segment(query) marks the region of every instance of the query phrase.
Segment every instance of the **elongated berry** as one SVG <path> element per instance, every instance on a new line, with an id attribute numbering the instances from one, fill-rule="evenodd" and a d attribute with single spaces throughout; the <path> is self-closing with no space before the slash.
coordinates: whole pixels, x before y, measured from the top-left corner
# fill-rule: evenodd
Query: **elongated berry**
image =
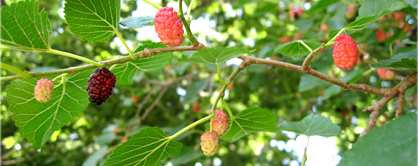
<path id="1" fill-rule="evenodd" d="M 114 74 L 109 70 L 106 68 L 102 68 L 100 69 L 96 69 L 93 74 L 92 73 L 88 81 L 88 85 L 86 89 L 88 92 L 90 101 L 95 103 L 98 105 L 100 105 L 108 99 L 113 92 L 113 88 L 115 87 L 116 82 L 116 78 Z"/>
<path id="2" fill-rule="evenodd" d="M 154 24 L 155 30 L 158 34 L 158 36 L 161 40 L 162 43 L 169 46 L 170 48 L 179 46 L 182 44 L 183 40 L 183 25 L 177 14 L 176 10 L 174 12 L 172 7 L 164 7 L 157 12 L 154 19 Z"/>
<path id="3" fill-rule="evenodd" d="M 225 112 L 218 109 L 217 108 L 216 113 L 215 117 L 212 120 L 212 132 L 216 134 L 219 137 L 223 136 L 227 131 L 229 123 L 228 125 L 228 123 L 229 121 L 226 113 Z"/>
<path id="4" fill-rule="evenodd" d="M 351 70 L 356 64 L 358 60 L 358 49 L 357 44 L 354 39 L 349 36 L 350 35 L 342 34 L 336 38 L 336 42 L 333 44 L 334 48 L 333 52 L 334 64 L 341 69 L 346 70 Z"/>
<path id="5" fill-rule="evenodd" d="M 396 75 L 395 71 L 390 70 L 386 69 L 378 68 L 377 71 L 378 74 L 381 79 L 386 80 L 390 80 L 394 79 Z"/>
<path id="6" fill-rule="evenodd" d="M 201 148 L 204 153 L 204 155 L 208 156 L 212 156 L 217 153 L 218 147 L 219 149 L 218 139 L 215 133 L 212 133 L 208 131 L 209 132 L 205 132 L 201 137 Z"/>
<path id="7" fill-rule="evenodd" d="M 53 93 L 54 88 L 54 84 L 51 80 L 43 78 L 38 81 L 36 87 L 35 85 L 35 89 L 34 94 L 37 101 L 46 103 L 47 102 L 51 100 Z"/>

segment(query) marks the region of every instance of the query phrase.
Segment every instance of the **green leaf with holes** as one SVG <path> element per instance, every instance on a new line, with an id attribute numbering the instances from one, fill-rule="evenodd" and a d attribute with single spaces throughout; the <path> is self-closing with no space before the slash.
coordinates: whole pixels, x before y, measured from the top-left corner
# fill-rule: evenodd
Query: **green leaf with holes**
<path id="1" fill-rule="evenodd" d="M 151 57 L 148 57 L 133 61 L 128 62 L 123 64 L 117 64 L 112 70 L 112 71 L 115 75 L 117 79 L 117 83 L 128 85 L 132 85 L 132 80 L 134 76 L 142 71 L 149 72 L 151 72 L 161 70 L 166 66 L 171 63 L 173 54 L 174 53 L 168 52 L 164 53 L 161 53 L 155 54 Z M 156 48 L 167 48 L 167 46 L 161 43 L 150 43 L 141 46 L 137 48 L 134 52 L 139 52 L 145 49 L 145 48 L 149 49 Z"/>
<path id="2" fill-rule="evenodd" d="M 177 156 L 181 150 L 182 144 L 178 142 L 173 142 L 168 135 L 163 132 L 160 128 L 148 127 L 143 129 L 138 133 L 134 135 L 130 138 L 124 143 L 116 148 L 107 160 L 103 166 L 109 166 L 132 165 L 144 166 L 153 165 L 160 165 L 163 163 L 161 161 L 169 157 Z"/>
<path id="3" fill-rule="evenodd" d="M 114 35 L 117 31 L 117 27 L 119 23 L 120 17 L 120 0 L 88 0 L 67 0 L 64 7 L 64 11 L 67 24 L 69 25 L 69 29 L 73 32 L 75 36 L 82 36 L 82 39 L 92 42 L 102 42 L 109 41 Z"/>
<path id="4" fill-rule="evenodd" d="M 228 130 L 226 134 L 220 138 L 224 140 L 233 142 L 250 133 L 257 132 L 276 132 L 277 128 L 276 127 L 277 121 L 275 115 L 269 111 L 265 109 L 259 108 L 249 108 L 244 110 L 236 115 L 234 120 L 230 120 Z"/>
<path id="5" fill-rule="evenodd" d="M 352 150 L 345 152 L 338 166 L 380 165 L 391 166 L 417 166 L 417 113 L 409 113 L 389 122 L 384 125 L 371 130 L 365 136 L 358 139 L 353 145 Z"/>
<path id="6" fill-rule="evenodd" d="M 34 96 L 34 88 L 39 78 L 27 79 L 20 79 L 12 81 L 10 85 L 8 85 L 6 91 L 8 95 L 8 99 L 7 100 L 10 105 L 9 109 L 12 113 L 12 118 L 22 134 L 31 144 L 37 148 L 39 148 L 49 140 L 54 131 L 58 130 L 72 120 L 79 116 L 88 105 L 90 103 L 86 89 L 88 79 L 93 71 L 94 70 L 85 70 L 87 71 L 80 72 L 67 76 L 65 83 L 59 85 L 60 79 L 55 81 L 56 88 L 54 90 L 52 98 L 48 103 L 42 103 L 37 101 Z"/>
<path id="7" fill-rule="evenodd" d="M 377 68 L 383 68 L 393 70 L 413 71 L 416 71 L 417 69 L 417 49 L 413 49 L 415 50 L 408 52 L 400 53 L 394 56 L 389 59 L 383 60 L 378 63 L 375 63 L 371 64 L 372 67 Z"/>
<path id="8" fill-rule="evenodd" d="M 245 54 L 249 52 L 245 48 L 235 47 L 226 48 L 224 47 L 211 47 L 213 48 L 209 48 L 201 49 L 193 54 L 191 57 L 186 56 L 188 55 L 183 55 L 181 58 L 177 59 L 179 63 L 180 62 L 200 63 L 211 64 L 222 63 L 227 61 L 231 59 Z"/>
<path id="9" fill-rule="evenodd" d="M 296 122 L 291 122 L 285 121 L 280 125 L 279 130 L 291 131 L 294 132 L 308 136 L 312 136 L 316 135 L 326 137 L 335 136 L 341 134 L 341 128 L 337 125 L 332 123 L 330 119 L 318 114 L 311 114 L 303 119 L 302 121 Z"/>
<path id="10" fill-rule="evenodd" d="M 152 26 L 154 22 L 154 16 L 141 16 L 137 17 L 133 17 L 125 19 L 120 22 L 121 25 L 126 26 L 132 28 L 141 28 L 147 26 Z"/>
<path id="11" fill-rule="evenodd" d="M 310 52 L 301 42 L 297 41 L 293 41 L 288 43 L 282 44 L 275 48 L 275 51 L 284 55 L 288 57 L 300 57 L 307 56 Z M 302 41 L 313 50 L 321 46 L 321 42 L 320 42 L 315 39 L 306 39 Z"/>
<path id="12" fill-rule="evenodd" d="M 9 6 L 3 6 L 1 9 L 1 44 L 9 47 L 22 50 L 39 51 L 47 51 L 50 47 L 50 37 L 52 32 L 50 22 L 48 18 L 48 13 L 44 9 L 38 14 L 39 2 L 35 1 L 21 1 L 16 3 L 13 3 Z"/>

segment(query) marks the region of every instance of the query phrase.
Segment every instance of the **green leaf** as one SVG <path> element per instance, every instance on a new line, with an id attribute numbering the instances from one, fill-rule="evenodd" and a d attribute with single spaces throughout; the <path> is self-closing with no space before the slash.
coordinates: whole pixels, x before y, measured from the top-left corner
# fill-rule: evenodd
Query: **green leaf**
<path id="1" fill-rule="evenodd" d="M 361 3 L 361 7 L 359 9 L 359 16 L 355 19 L 357 20 L 366 17 L 378 15 L 383 12 L 386 11 L 394 11 L 398 9 L 400 2 L 399 0 L 366 0 Z"/>
<path id="2" fill-rule="evenodd" d="M 417 42 L 413 41 L 411 41 L 411 40 L 407 38 L 407 39 L 402 40 L 402 43 L 406 44 L 410 44 L 414 45 L 418 44 Z"/>
<path id="3" fill-rule="evenodd" d="M 134 76 L 142 71 L 146 72 L 150 72 L 162 70 L 164 67 L 171 63 L 173 53 L 169 52 L 165 52 L 167 53 L 160 53 L 156 54 L 151 57 L 144 58 L 122 64 L 115 65 L 117 66 L 112 69 L 112 71 L 115 75 L 117 79 L 117 83 L 128 85 L 132 85 L 132 80 Z M 155 48 L 167 48 L 167 46 L 161 43 L 150 43 L 141 46 L 137 48 L 134 52 L 139 52 L 145 49 L 146 48 L 150 49 Z"/>
<path id="4" fill-rule="evenodd" d="M 344 155 L 338 166 L 348 166 L 371 165 L 400 166 L 417 166 L 417 113 L 408 113 L 410 114 L 403 115 L 396 119 L 384 125 L 371 130 L 365 136 L 360 138 L 354 143 L 353 148 L 349 151 L 344 153 Z"/>
<path id="5" fill-rule="evenodd" d="M 411 6 L 412 8 L 416 9 L 417 7 L 417 0 L 405 0 L 407 4 Z"/>
<path id="6" fill-rule="evenodd" d="M 154 16 L 141 16 L 137 17 L 133 17 L 125 19 L 120 22 L 121 25 L 126 26 L 132 28 L 141 28 L 147 26 L 152 26 L 154 22 Z"/>
<path id="7" fill-rule="evenodd" d="M 82 39 L 92 42 L 100 42 L 109 41 L 114 35 L 117 30 L 118 23 L 120 18 L 120 0 L 95 0 L 93 1 L 67 0 L 64 7 L 64 11 L 67 24 L 69 25 L 69 29 L 73 32 L 75 36 L 82 36 Z"/>
<path id="8" fill-rule="evenodd" d="M 108 147 L 106 146 L 102 146 L 102 147 L 91 155 L 83 162 L 82 166 L 96 166 L 98 162 L 99 161 L 105 156 L 108 149 Z"/>
<path id="9" fill-rule="evenodd" d="M 181 58 L 177 59 L 180 62 L 201 63 L 211 64 L 222 63 L 227 61 L 231 59 L 245 54 L 249 52 L 246 49 L 238 47 L 232 47 L 228 48 L 222 47 L 211 47 L 213 48 L 201 49 L 195 53 L 190 57 L 185 56 L 187 55 L 183 55 Z"/>
<path id="10" fill-rule="evenodd" d="M 96 143 L 99 145 L 106 145 L 112 143 L 116 136 L 117 135 L 113 132 L 112 131 L 108 132 L 105 132 L 98 136 L 98 137 L 95 142 Z"/>
<path id="11" fill-rule="evenodd" d="M 41 148 L 41 146 L 47 142 L 53 133 L 81 114 L 90 102 L 88 99 L 88 94 L 86 90 L 87 81 L 93 71 L 94 70 L 85 70 L 87 71 L 80 72 L 67 76 L 67 81 L 54 89 L 52 98 L 49 102 L 45 103 L 38 102 L 34 96 L 34 88 L 39 78 L 35 78 L 27 80 L 25 79 L 21 79 L 15 80 L 8 86 L 6 91 L 9 97 L 7 101 L 10 105 L 10 110 L 12 113 L 12 118 L 15 122 L 23 136 L 24 137 L 37 148 Z"/>
<path id="12" fill-rule="evenodd" d="M 335 136 L 340 134 L 341 132 L 341 128 L 337 125 L 333 123 L 330 119 L 325 117 L 321 115 L 315 114 L 314 113 L 306 117 L 301 121 L 297 122 L 291 122 L 285 121 L 280 125 L 279 130 L 291 131 L 294 132 L 308 136 L 312 136 L 316 135 L 326 137 Z"/>
<path id="13" fill-rule="evenodd" d="M 350 83 L 355 83 L 360 79 L 362 78 L 364 71 L 363 69 L 359 69 L 351 72 L 342 78 L 340 79 L 343 81 Z M 323 100 L 325 100 L 333 96 L 338 94 L 344 90 L 339 86 L 335 85 L 333 85 L 331 86 L 325 90 L 324 95 L 320 98 Z"/>
<path id="14" fill-rule="evenodd" d="M 220 138 L 224 140 L 233 142 L 250 133 L 255 132 L 275 132 L 277 129 L 276 125 L 277 123 L 276 116 L 269 111 L 265 109 L 259 108 L 248 108 L 239 113 L 235 116 L 235 120 L 230 120 L 229 128 L 226 134 Z"/>
<path id="15" fill-rule="evenodd" d="M 50 37 L 52 32 L 50 22 L 48 18 L 48 13 L 43 9 L 39 14 L 38 12 L 39 2 L 35 1 L 22 1 L 15 3 L 13 3 L 9 6 L 3 6 L 1 9 L 1 44 L 5 46 L 11 47 L 17 49 L 36 51 L 45 51 L 50 49 Z"/>
<path id="16" fill-rule="evenodd" d="M 297 41 L 293 41 L 288 43 L 282 44 L 275 48 L 275 51 L 284 55 L 288 57 L 302 57 L 308 55 L 310 52 L 306 47 L 299 42 Z M 321 43 L 315 39 L 304 39 L 306 40 L 302 40 L 305 44 L 309 46 L 312 50 L 317 48 L 321 46 Z"/>
<path id="17" fill-rule="evenodd" d="M 330 5 L 334 3 L 341 1 L 339 0 L 321 0 L 319 1 L 309 9 L 308 13 L 311 14 L 315 12 L 326 8 Z"/>
<path id="18" fill-rule="evenodd" d="M 414 71 L 418 70 L 417 69 L 417 49 L 414 49 L 413 51 L 402 53 L 400 53 L 394 56 L 390 59 L 383 60 L 378 63 L 371 64 L 372 67 L 377 68 L 382 68 L 394 70 Z"/>
<path id="19" fill-rule="evenodd" d="M 402 33 L 403 31 L 403 29 L 401 28 L 396 27 L 395 30 L 394 34 L 392 35 L 390 39 L 385 42 L 388 43 L 392 43 L 396 41 L 394 40 L 397 40 Z"/>
<path id="20" fill-rule="evenodd" d="M 171 141 L 169 136 L 164 133 L 160 128 L 148 127 L 143 129 L 138 133 L 134 135 L 126 142 L 119 146 L 115 149 L 110 157 L 106 161 L 103 166 L 122 165 L 128 166 L 129 165 L 147 166 L 150 165 L 161 165 L 160 161 L 165 159 L 169 157 L 177 156 L 181 150 L 182 144 L 178 142 Z"/>
<path id="21" fill-rule="evenodd" d="M 322 85 L 325 85 L 329 84 L 329 83 L 325 81 L 309 75 L 303 75 L 299 83 L 299 92 L 304 92 L 315 88 Z"/>
<path id="22" fill-rule="evenodd" d="M 180 154 L 175 158 L 172 160 L 172 164 L 175 166 L 180 165 L 187 165 L 187 163 L 189 163 L 197 159 L 198 159 L 204 155 L 201 149 L 199 148 L 197 149 L 189 147 L 184 147 Z"/>
<path id="23" fill-rule="evenodd" d="M 376 15 L 365 17 L 362 18 L 352 22 L 345 27 L 345 30 L 359 30 L 363 29 L 369 25 L 371 23 L 375 21 L 381 17 L 391 12 L 390 10 L 385 10 L 387 11 L 384 11 L 378 15 Z"/>

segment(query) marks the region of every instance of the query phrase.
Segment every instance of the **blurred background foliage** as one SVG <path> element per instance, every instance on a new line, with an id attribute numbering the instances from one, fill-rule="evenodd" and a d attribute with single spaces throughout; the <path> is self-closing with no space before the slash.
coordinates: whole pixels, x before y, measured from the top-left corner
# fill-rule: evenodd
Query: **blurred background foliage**
<path id="1" fill-rule="evenodd" d="M 11 119 L 5 89 L 11 81 L 1 82 L 1 129 L 2 142 L 1 147 L 3 164 L 24 165 L 91 165 L 103 163 L 112 150 L 126 138 L 136 133 L 145 126 L 161 127 L 169 136 L 207 114 L 221 85 L 215 76 L 216 66 L 209 65 L 178 63 L 174 62 L 161 71 L 148 73 L 142 73 L 134 77 L 133 86 L 117 85 L 113 94 L 107 102 L 100 106 L 91 103 L 81 116 L 54 133 L 50 140 L 40 149 L 36 149 L 26 142 Z M 278 60 L 301 65 L 304 58 L 287 58 L 273 51 L 277 45 L 294 40 L 303 39 L 315 39 L 326 42 L 329 29 L 341 29 L 356 17 L 347 18 L 348 5 L 355 3 L 358 9 L 360 2 L 352 0 L 344 0 L 312 13 L 306 11 L 318 1 L 310 0 L 196 0 L 192 13 L 192 30 L 201 42 L 208 46 L 238 46 L 256 50 L 251 56 Z M 268 109 L 276 115 L 279 123 L 284 120 L 297 121 L 314 112 L 328 117 L 342 128 L 343 134 L 328 140 L 334 140 L 337 151 L 332 157 L 335 166 L 341 157 L 351 146 L 367 123 L 369 113 L 360 111 L 378 101 L 381 97 L 357 91 L 344 91 L 339 88 L 330 90 L 330 83 L 288 69 L 258 65 L 252 65 L 241 72 L 226 92 L 226 100 L 235 114 L 248 107 L 259 107 Z M 219 153 L 212 157 L 203 156 L 199 144 L 201 135 L 204 131 L 204 125 L 200 125 L 175 139 L 184 144 L 181 154 L 175 158 L 171 158 L 164 164 L 171 165 L 276 165 L 298 165 L 302 159 L 299 151 L 291 147 L 307 145 L 295 145 L 298 134 L 279 131 L 275 133 L 259 133 L 251 134 L 234 143 L 220 141 Z M 353 72 L 356 78 L 352 83 L 363 83 L 371 86 L 390 88 L 395 86 L 408 72 L 398 73 L 397 79 L 383 82 L 369 65 L 372 61 L 389 58 L 389 43 L 376 41 L 376 29 L 382 29 L 393 34 L 395 27 L 402 21 L 406 21 L 413 29 L 401 34 L 393 46 L 395 53 L 417 47 L 400 42 L 405 39 L 416 41 L 416 6 L 404 5 L 399 12 L 407 16 L 402 20 L 396 20 L 391 13 L 384 17 L 384 21 L 372 23 L 365 29 L 351 34 L 361 48 L 371 56 L 360 54 L 361 58 Z M 40 9 L 44 9 L 48 12 L 53 32 L 51 48 L 77 54 L 98 61 L 112 59 L 125 53 L 117 37 L 108 42 L 90 43 L 82 41 L 70 32 L 63 16 L 62 10 L 64 2 L 60 0 L 40 0 Z M 81 65 L 80 61 L 56 55 L 42 53 L 17 51 L 1 46 L 1 61 L 27 71 L 45 71 Z M 312 68 L 337 78 L 343 78 L 348 73 L 339 69 L 332 63 L 332 46 L 318 54 L 311 63 Z M 145 29 L 131 29 L 121 26 L 120 30 L 132 49 L 153 39 L 143 39 L 147 32 Z M 140 11 L 151 6 L 139 0 L 122 0 L 121 18 L 131 17 L 134 11 Z M 383 110 L 378 123 L 382 125 L 393 118 L 397 99 L 393 99 Z M 416 111 L 416 86 L 407 91 L 404 111 Z M 232 60 L 223 65 L 222 76 L 227 77 L 238 64 L 240 60 Z M 176 1 L 162 0 L 156 4 L 178 7 Z M 16 2 L 17 0 L 2 0 L 2 5 Z M 1 69 L 1 76 L 15 75 Z M 191 52 L 182 52 L 174 55 L 191 54 Z M 191 45 L 186 39 L 183 45 Z M 186 5 L 192 0 L 185 0 Z"/>

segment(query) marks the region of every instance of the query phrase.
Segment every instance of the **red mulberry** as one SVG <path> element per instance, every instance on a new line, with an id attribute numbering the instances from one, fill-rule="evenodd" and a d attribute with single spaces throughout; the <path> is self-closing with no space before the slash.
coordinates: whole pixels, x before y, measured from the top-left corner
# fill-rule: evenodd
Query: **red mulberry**
<path id="1" fill-rule="evenodd" d="M 34 94 L 37 101 L 46 103 L 47 102 L 51 100 L 53 94 L 54 86 L 54 82 L 48 79 L 43 78 L 38 81 L 36 87 L 35 85 L 35 89 Z"/>
<path id="2" fill-rule="evenodd" d="M 161 40 L 162 43 L 169 46 L 170 48 L 179 46 L 182 44 L 183 40 L 183 25 L 177 14 L 176 10 L 174 12 L 172 7 L 164 7 L 158 11 L 154 19 L 154 22 L 155 30 L 158 34 L 158 36 Z"/>
<path id="3" fill-rule="evenodd" d="M 333 44 L 334 48 L 333 53 L 334 62 L 340 69 L 347 70 L 351 70 L 356 64 L 358 60 L 358 49 L 357 44 L 354 39 L 349 36 L 350 35 L 343 34 L 339 36 L 338 36 L 336 40 L 338 40 Z"/>

